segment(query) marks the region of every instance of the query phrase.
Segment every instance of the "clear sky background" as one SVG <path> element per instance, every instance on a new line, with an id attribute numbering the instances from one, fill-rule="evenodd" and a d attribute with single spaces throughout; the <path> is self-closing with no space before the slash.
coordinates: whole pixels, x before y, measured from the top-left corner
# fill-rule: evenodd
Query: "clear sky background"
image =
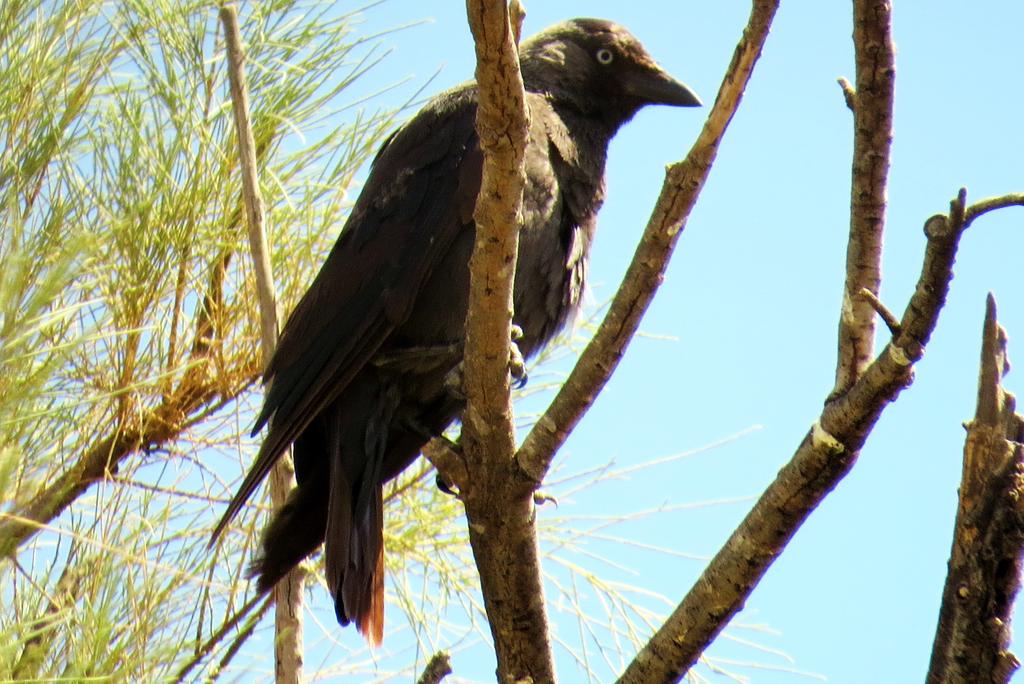
<path id="1" fill-rule="evenodd" d="M 613 461 L 619 468 L 701 447 L 760 425 L 724 446 L 572 494 L 543 516 L 624 515 L 662 505 L 677 507 L 616 528 L 610 534 L 673 549 L 690 557 L 650 553 L 622 543 L 596 542 L 593 549 L 636 572 L 595 564 L 603 574 L 679 600 L 749 507 L 752 501 L 787 461 L 817 415 L 832 384 L 848 225 L 852 121 L 835 78 L 855 76 L 850 3 L 786 0 L 706 186 L 686 227 L 663 287 L 616 375 L 558 458 L 567 473 Z M 973 414 L 984 297 L 994 291 L 1013 357 L 1024 358 L 1024 209 L 1010 209 L 978 221 L 963 240 L 951 295 L 913 386 L 886 410 L 853 471 L 811 517 L 756 590 L 728 634 L 788 654 L 789 659 L 722 638 L 710 652 L 719 659 L 761 663 L 761 668 L 721 663 L 756 682 L 812 682 L 799 671 L 840 683 L 924 681 L 950 545 L 966 420 Z M 900 315 L 918 277 L 925 242 L 921 227 L 930 215 L 943 212 L 961 184 L 973 199 L 1024 189 L 1024 39 L 1024 4 L 1017 0 L 898 2 L 894 11 L 897 66 L 895 128 L 881 298 Z M 534 1 L 527 3 L 526 36 L 567 17 L 598 16 L 615 20 L 632 30 L 666 69 L 711 103 L 749 12 L 748 2 Z M 656 199 L 666 164 L 685 156 L 708 110 L 651 108 L 625 127 L 611 146 L 608 168 L 608 199 L 601 215 L 591 268 L 594 303 L 612 296 Z M 473 76 L 473 50 L 462 3 L 391 0 L 367 11 L 362 30 L 374 31 L 422 19 L 432 20 L 382 39 L 394 52 L 362 88 L 412 77 L 381 101 L 398 103 L 440 70 L 425 92 L 429 95 Z M 479 649 L 455 657 L 456 674 L 476 680 L 493 680 L 493 665 Z M 556 603 L 552 614 L 559 637 L 574 638 L 577 626 Z M 564 649 L 558 650 L 561 681 L 584 681 Z M 1024 394 L 1024 371 L 1007 377 L 1006 387 Z M 732 503 L 678 509 L 678 505 L 725 500 Z M 314 592 L 312 603 L 330 603 Z"/>

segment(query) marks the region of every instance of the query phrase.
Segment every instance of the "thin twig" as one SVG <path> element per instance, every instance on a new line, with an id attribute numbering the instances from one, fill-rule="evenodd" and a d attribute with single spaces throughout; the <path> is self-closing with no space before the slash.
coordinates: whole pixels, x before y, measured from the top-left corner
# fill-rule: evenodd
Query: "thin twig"
<path id="1" fill-rule="evenodd" d="M 883 320 L 893 336 L 898 335 L 900 331 L 900 324 L 899 320 L 892 311 L 888 309 L 880 299 L 872 292 L 866 288 L 862 288 L 858 293 L 858 296 L 867 300 L 872 307 L 879 315 Z"/>
<path id="2" fill-rule="evenodd" d="M 243 646 L 252 635 L 257 627 L 272 605 L 276 605 L 271 596 L 267 596 L 265 600 L 258 610 L 249 617 L 238 633 L 224 652 L 215 669 L 214 676 L 217 677 L 224 672 L 227 667 Z"/>
<path id="3" fill-rule="evenodd" d="M 423 456 L 427 458 L 437 471 L 438 477 L 442 478 L 449 489 L 458 490 L 464 490 L 467 486 L 469 478 L 464 457 L 461 451 L 461 447 L 444 436 L 440 436 L 431 439 L 422 449 Z"/>
<path id="4" fill-rule="evenodd" d="M 25 633 L 29 635 L 23 642 L 22 651 L 12 669 L 12 679 L 17 680 L 32 680 L 36 679 L 40 665 L 47 656 L 57 637 L 62 614 L 72 606 L 79 595 L 79 587 L 84 573 L 81 566 L 69 561 L 63 569 L 52 594 L 42 615 L 25 625 Z"/>
<path id="5" fill-rule="evenodd" d="M 452 673 L 449 653 L 441 651 L 434 654 L 428 662 L 421 676 L 417 681 L 417 684 L 438 684 L 448 675 Z"/>
<path id="6" fill-rule="evenodd" d="M 1015 206 L 1024 206 L 1024 193 L 1012 193 L 1006 195 L 979 200 L 966 209 L 964 221 L 968 226 L 977 218 L 986 213 L 997 209 Z"/>
<path id="7" fill-rule="evenodd" d="M 175 440 L 204 412 L 217 410 L 233 400 L 249 387 L 258 373 L 256 367 L 248 366 L 238 369 L 237 381 L 233 386 L 221 378 L 211 378 L 202 361 L 209 356 L 218 334 L 218 310 L 223 302 L 223 281 L 232 253 L 226 250 L 215 261 L 207 287 L 201 298 L 202 304 L 195 316 L 195 332 L 190 355 L 192 361 L 173 392 L 164 392 L 160 403 L 144 412 L 143 417 L 137 424 L 111 426 L 110 432 L 97 438 L 72 465 L 22 507 L 0 521 L 0 557 L 11 555 L 55 519 L 93 484 L 117 472 L 121 462 L 137 449 L 152 449 Z"/>
<path id="8" fill-rule="evenodd" d="M 225 29 L 226 52 L 231 96 L 238 140 L 243 198 L 247 221 L 247 232 L 254 269 L 260 317 L 261 347 L 264 365 L 268 363 L 276 347 L 278 331 L 276 293 L 273 281 L 270 252 L 265 230 L 265 215 L 258 177 L 256 146 L 251 124 L 248 90 L 244 64 L 245 60 L 237 17 L 237 10 L 234 5 L 226 5 L 220 9 L 220 17 Z"/>
<path id="9" fill-rule="evenodd" d="M 261 608 L 260 615 L 264 612 L 269 604 L 270 598 L 260 594 L 253 596 L 236 612 L 222 623 L 220 627 L 198 648 L 193 656 L 177 673 L 174 682 L 184 682 L 194 668 L 214 650 L 224 639 L 227 634 L 237 626 L 240 621 L 251 613 L 254 608 L 261 600 L 266 600 Z"/>
<path id="10" fill-rule="evenodd" d="M 244 66 L 245 61 L 235 5 L 226 5 L 220 9 L 220 18 L 224 26 L 230 88 L 239 146 L 242 186 L 251 256 L 253 260 L 260 313 L 262 364 L 264 368 L 268 365 L 275 349 L 278 335 L 277 305 L 270 260 L 269 248 L 264 227 L 264 210 L 258 181 L 257 154 L 250 118 L 248 91 Z M 306 572 L 300 563 L 274 587 L 275 611 L 275 678 L 278 683 L 298 684 L 302 678 L 303 649 L 302 644 L 302 589 Z M 291 457 L 285 454 L 275 463 L 270 476 L 270 490 L 275 509 L 282 507 L 295 483 Z"/>
<path id="11" fill-rule="evenodd" d="M 839 77 L 837 81 L 842 91 L 846 104 L 851 111 L 856 111 L 856 92 L 852 84 L 846 77 Z"/>
<path id="12" fill-rule="evenodd" d="M 509 8 L 510 23 L 513 33 L 513 39 L 516 45 L 520 44 L 522 33 L 522 29 L 526 15 L 526 10 L 520 0 L 509 0 L 508 4 Z"/>
<path id="13" fill-rule="evenodd" d="M 168 443 L 178 438 L 196 413 L 209 406 L 229 402 L 248 387 L 250 380 L 257 372 L 255 368 L 243 369 L 243 381 L 236 386 L 226 389 L 223 380 L 201 378 L 201 373 L 187 374 L 173 394 L 164 397 L 161 403 L 147 412 L 139 425 L 111 429 L 111 433 L 100 437 L 67 469 L 36 495 L 23 507 L 0 518 L 0 557 L 11 555 L 50 523 L 93 484 L 102 481 L 112 473 L 116 473 L 118 464 L 137 449 Z"/>

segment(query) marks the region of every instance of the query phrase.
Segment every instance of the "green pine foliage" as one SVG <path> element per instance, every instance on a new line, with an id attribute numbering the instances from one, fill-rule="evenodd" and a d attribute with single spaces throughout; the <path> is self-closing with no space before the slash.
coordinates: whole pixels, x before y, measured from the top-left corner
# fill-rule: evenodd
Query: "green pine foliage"
<path id="1" fill-rule="evenodd" d="M 243 570 L 260 516 L 251 513 L 215 552 L 206 551 L 209 529 L 251 453 L 247 433 L 259 370 L 254 300 L 241 207 L 236 149 L 216 4 L 205 2 L 9 0 L 0 9 L 0 389 L 0 604 L 0 680 L 147 681 L 209 677 L 260 604 L 248 605 Z M 370 44 L 352 35 L 353 17 L 290 0 L 245 3 L 242 10 L 254 126 L 282 306 L 290 309 L 344 223 L 353 176 L 393 124 L 395 111 L 372 111 L 330 118 L 353 99 L 344 92 L 382 57 Z"/>

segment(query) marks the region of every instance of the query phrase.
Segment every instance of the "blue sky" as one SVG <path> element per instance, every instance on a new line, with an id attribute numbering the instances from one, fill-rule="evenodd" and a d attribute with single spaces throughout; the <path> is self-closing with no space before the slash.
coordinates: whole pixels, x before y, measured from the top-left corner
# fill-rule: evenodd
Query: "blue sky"
<path id="1" fill-rule="evenodd" d="M 848 223 L 851 120 L 835 78 L 854 75 L 850 3 L 793 0 L 783 3 L 762 58 L 679 246 L 660 293 L 613 380 L 558 458 L 569 473 L 612 461 L 620 468 L 700 447 L 759 425 L 727 445 L 574 494 L 549 515 L 627 514 L 655 506 L 756 497 L 790 456 L 818 413 L 832 382 Z M 886 410 L 852 472 L 804 526 L 751 598 L 730 634 L 788 654 L 792 661 L 723 639 L 710 652 L 720 658 L 760 662 L 765 668 L 729 667 L 757 682 L 813 681 L 794 672 L 810 672 L 841 683 L 921 681 L 926 672 L 951 536 L 964 433 L 961 423 L 973 414 L 984 294 L 994 292 L 1011 339 L 1010 357 L 1023 356 L 1024 312 L 1024 210 L 1014 208 L 979 220 L 963 240 L 952 292 L 913 386 Z M 1022 2 L 1012 0 L 900 2 L 895 9 L 897 56 L 896 110 L 882 300 L 901 314 L 921 268 L 924 219 L 944 210 L 962 184 L 974 199 L 1024 189 Z M 600 16 L 618 21 L 634 32 L 666 69 L 711 103 L 749 11 L 749 3 L 533 1 L 527 7 L 525 35 L 572 16 Z M 665 165 L 685 155 L 708 110 L 659 108 L 643 111 L 613 141 L 608 164 L 608 199 L 600 219 L 591 268 L 594 302 L 610 299 L 653 205 Z M 439 70 L 427 94 L 472 77 L 473 50 L 462 4 L 391 0 L 367 12 L 363 29 L 373 31 L 421 19 L 432 21 L 383 38 L 392 51 L 371 85 L 412 77 L 384 100 L 398 103 Z M 616 530 L 616 534 L 702 558 L 713 555 L 751 504 L 747 501 L 654 514 Z M 640 552 L 633 546 L 603 542 L 594 548 L 637 571 L 627 581 L 678 600 L 703 568 L 703 560 Z M 486 681 L 494 670 L 484 656 L 468 655 L 455 657 L 456 673 Z M 582 681 L 564 651 L 558 653 L 562 681 Z M 1024 374 L 1016 370 L 1006 380 L 1007 388 L 1024 392 Z M 556 631 L 576 629 L 555 607 Z M 743 628 L 752 624 L 767 626 L 771 633 Z"/>

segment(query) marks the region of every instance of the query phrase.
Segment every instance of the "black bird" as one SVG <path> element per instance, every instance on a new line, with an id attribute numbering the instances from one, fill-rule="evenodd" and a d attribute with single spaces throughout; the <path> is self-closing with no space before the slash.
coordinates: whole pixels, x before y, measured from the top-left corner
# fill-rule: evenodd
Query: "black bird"
<path id="1" fill-rule="evenodd" d="M 354 621 L 368 640 L 379 644 L 383 631 L 382 484 L 409 466 L 431 436 L 440 434 L 459 414 L 465 401 L 452 387 L 461 362 L 469 278 L 468 263 L 474 240 L 473 211 L 481 181 L 483 159 L 474 125 L 477 102 L 477 87 L 471 82 L 438 95 L 384 143 L 344 229 L 317 277 L 291 314 L 263 379 L 268 389 L 253 434 L 269 424 L 268 434 L 251 468 L 216 529 L 216 540 L 289 445 L 293 444 L 297 487 L 268 525 L 252 570 L 263 592 L 324 542 L 327 580 L 341 625 Z M 514 296 L 514 323 L 523 331 L 517 345 L 526 358 L 534 354 L 564 326 L 579 307 L 587 271 L 588 254 L 604 192 L 604 170 L 608 144 L 618 129 L 645 105 L 699 106 L 699 98 L 660 68 L 636 38 L 619 25 L 600 19 L 576 19 L 553 26 L 520 45 L 520 61 L 531 119 Z"/>

